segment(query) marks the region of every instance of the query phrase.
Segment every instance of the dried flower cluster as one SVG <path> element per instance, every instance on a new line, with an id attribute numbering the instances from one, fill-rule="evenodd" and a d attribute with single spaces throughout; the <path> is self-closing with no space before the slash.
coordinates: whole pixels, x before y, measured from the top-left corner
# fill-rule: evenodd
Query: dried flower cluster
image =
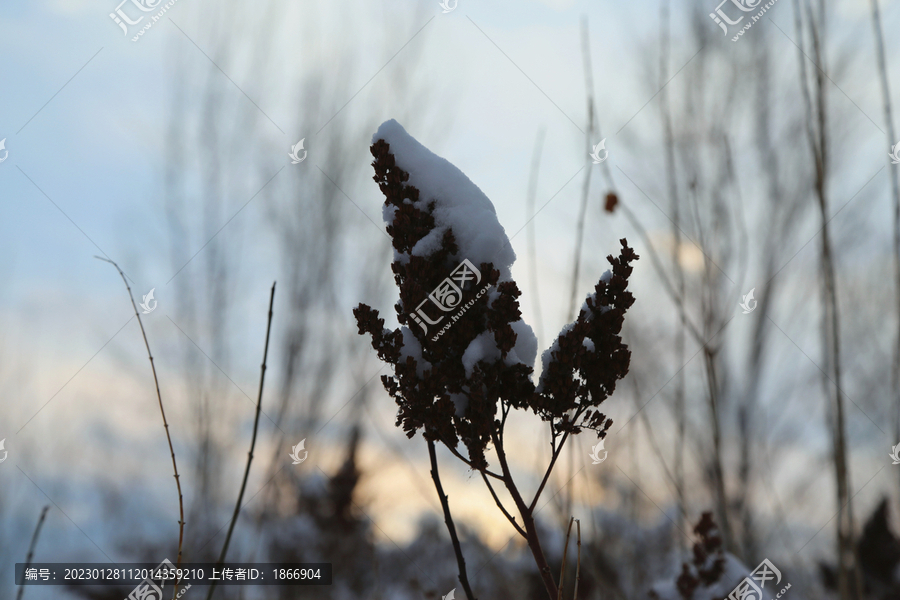
<path id="1" fill-rule="evenodd" d="M 629 372 L 630 352 L 619 336 L 626 311 L 635 301 L 627 286 L 637 256 L 623 238 L 620 257 L 608 257 L 613 273 L 599 282 L 575 321 L 557 339 L 537 390 L 531 379 L 533 368 L 512 358 L 518 337 L 512 325 L 522 319 L 518 299 L 521 293 L 514 280 L 500 281 L 500 273 L 491 262 L 476 265 L 483 277 L 478 287 L 490 285 L 492 291 L 477 298 L 471 281 L 463 291 L 471 305 L 436 342 L 409 315 L 448 275 L 463 260 L 451 228 L 444 233 L 439 250 L 423 258 L 410 252 L 417 242 L 435 228 L 434 202 L 420 203 L 419 190 L 406 183 L 410 175 L 396 165 L 388 143 L 380 139 L 372 145 L 374 177 L 386 199 L 386 209 L 395 211 L 393 220 L 387 229 L 398 257 L 391 265 L 399 292 L 399 302 L 395 305 L 398 321 L 408 329 L 386 330 L 377 310 L 363 304 L 354 310 L 360 334 L 368 333 L 380 359 L 392 365 L 394 373 L 382 377 L 383 385 L 399 406 L 397 423 L 411 438 L 419 428 L 428 440 L 440 440 L 454 450 L 460 440 L 465 445 L 472 468 L 486 468 L 485 450 L 493 433 L 502 428 L 497 409 L 501 405 L 503 423 L 510 408 L 530 409 L 554 425 L 554 433 L 577 433 L 586 428 L 594 430 L 603 438 L 612 421 L 596 409 L 615 389 L 616 381 Z M 462 359 L 474 339 L 488 331 L 500 354 L 477 362 L 468 375 Z"/>
<path id="2" fill-rule="evenodd" d="M 722 538 L 710 512 L 704 512 L 700 520 L 694 528 L 694 533 L 700 538 L 693 544 L 693 557 L 691 563 L 682 563 L 682 571 L 676 581 L 676 587 L 681 597 L 686 600 L 692 600 L 697 589 L 710 587 L 719 582 L 725 571 L 726 560 L 724 555 Z M 651 600 L 659 597 L 655 592 L 651 590 L 650 595 Z"/>

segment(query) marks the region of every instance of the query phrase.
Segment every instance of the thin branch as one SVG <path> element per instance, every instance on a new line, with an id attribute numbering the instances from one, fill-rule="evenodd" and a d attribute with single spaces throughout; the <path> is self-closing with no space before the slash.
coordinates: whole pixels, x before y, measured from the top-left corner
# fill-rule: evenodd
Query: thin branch
<path id="1" fill-rule="evenodd" d="M 179 538 L 177 555 L 176 568 L 179 568 L 182 560 L 184 533 L 184 508 L 183 497 L 173 444 L 161 396 L 159 383 L 154 361 L 145 330 L 131 289 L 125 274 L 115 262 L 104 257 L 94 256 L 98 259 L 110 263 L 116 268 L 125 284 L 136 316 L 138 321 L 148 354 L 157 394 L 159 406 L 170 451 L 179 499 Z M 179 581 L 175 581 L 173 594 L 177 594 Z"/>
<path id="2" fill-rule="evenodd" d="M 529 511 L 533 511 L 545 486 L 554 467 L 557 459 L 560 454 L 570 432 L 566 431 L 563 436 L 558 446 L 555 450 L 553 454 L 550 462 L 539 487 L 529 507 Z"/>
<path id="3" fill-rule="evenodd" d="M 892 113 L 891 98 L 880 13 L 878 0 L 871 0 L 873 26 L 875 34 L 875 43 L 880 79 L 887 133 L 888 143 L 892 145 L 896 143 Z M 900 297 L 900 183 L 896 169 L 890 168 L 890 175 L 893 200 L 893 232 L 894 254 L 895 295 Z M 896 410 L 895 415 L 895 437 L 900 439 L 900 400 L 895 398 L 900 392 L 900 330 L 898 330 L 895 342 L 892 370 L 892 384 L 894 388 Z M 900 302 L 894 302 L 900 311 Z"/>
<path id="4" fill-rule="evenodd" d="M 556 600 L 557 588 L 541 545 L 534 520 L 533 511 L 526 506 L 512 476 L 499 432 L 492 430 L 490 433 L 504 477 L 503 481 L 516 505 L 523 520 L 523 525 L 527 535 L 526 540 L 531 551 L 548 595 L 549 600 Z"/>
<path id="5" fill-rule="evenodd" d="M 651 259 L 651 263 L 656 271 L 665 290 L 676 304 L 679 310 L 680 316 L 689 330 L 693 337 L 701 343 L 705 343 L 706 338 L 701 333 L 688 316 L 684 305 L 683 298 L 675 289 L 673 285 L 669 280 L 664 266 L 650 240 L 648 233 L 636 216 L 628 207 L 626 203 L 621 203 L 616 207 L 621 209 L 641 237 L 645 243 Z M 675 251 L 677 256 L 678 250 L 676 247 Z"/>
<path id="6" fill-rule="evenodd" d="M 502 503 L 486 476 L 482 472 L 482 477 L 497 505 L 519 534 L 526 538 L 527 538 L 527 534 L 517 523 L 512 515 L 508 511 Z"/>
<path id="7" fill-rule="evenodd" d="M 580 579 L 581 548 L 580 520 L 575 519 L 577 534 L 577 557 L 574 592 L 572 596 L 573 600 L 577 600 L 578 590 Z"/>
<path id="8" fill-rule="evenodd" d="M 500 433 L 501 441 L 505 430 L 505 425 L 509 414 L 511 410 L 511 406 L 503 402 L 501 406 L 502 417 L 501 422 Z"/>
<path id="9" fill-rule="evenodd" d="M 232 518 L 217 564 L 219 567 L 224 563 L 230 541 L 241 507 L 242 500 L 246 487 L 253 457 L 253 453 L 257 436 L 258 426 L 261 410 L 261 403 L 263 392 L 272 319 L 275 288 L 275 282 L 271 289 L 267 327 L 259 388 L 258 398 L 251 443 L 244 475 Z M 217 584 L 214 580 L 210 587 L 207 596 L 207 600 L 211 600 Z"/>
<path id="10" fill-rule="evenodd" d="M 581 263 L 583 239 L 592 172 L 590 154 L 585 158 L 587 166 L 582 191 L 582 199 L 576 229 L 576 238 L 568 320 L 573 321 L 576 315 L 578 283 Z M 588 127 L 585 134 L 588 147 L 592 144 L 591 138 L 595 129 L 592 68 L 590 58 L 587 17 L 582 18 L 582 49 L 584 64 L 588 121 Z"/>
<path id="11" fill-rule="evenodd" d="M 50 506 L 46 505 L 42 510 L 31 540 L 25 563 L 23 570 L 23 574 L 27 571 L 31 563 L 39 534 Z M 19 588 L 16 599 L 21 600 L 26 586 L 22 585 Z"/>
<path id="12" fill-rule="evenodd" d="M 543 338 L 543 324 L 539 293 L 539 288 L 537 272 L 537 253 L 536 248 L 534 215 L 535 217 L 535 200 L 540 162 L 545 132 L 542 127 L 537 134 L 532 160 L 527 195 L 527 202 L 528 232 L 527 230 L 531 286 L 535 309 L 535 322 L 538 336 Z"/>
<path id="13" fill-rule="evenodd" d="M 557 596 L 557 600 L 562 600 L 564 580 L 567 558 L 568 547 L 572 526 L 574 521 L 574 517 L 570 517 L 570 519 L 565 540 L 564 549 L 562 559 L 562 563 L 560 571 L 559 584 Z"/>
<path id="14" fill-rule="evenodd" d="M 487 469 L 482 470 L 475 467 L 471 461 L 465 457 L 454 448 L 449 445 L 445 440 L 441 439 L 447 449 L 455 456 L 472 469 L 483 473 L 500 481 L 504 480 L 502 476 Z"/>
<path id="15" fill-rule="evenodd" d="M 686 519 L 687 517 L 683 508 L 685 505 L 684 491 L 680 484 L 678 479 L 670 470 L 666 462 L 662 451 L 657 441 L 646 411 L 640 411 L 639 413 L 648 435 L 648 440 L 662 467 L 666 476 L 674 486 L 679 500 L 679 511 Z M 638 377 L 634 376 L 634 381 L 635 395 L 634 393 L 635 404 L 639 406 L 638 399 L 639 395 L 638 386 Z"/>
<path id="16" fill-rule="evenodd" d="M 431 475 L 443 510 L 445 521 L 451 540 L 457 560 L 458 570 L 458 578 L 469 600 L 477 600 L 470 586 L 467 575 L 465 561 L 450 510 L 448 498 L 444 492 L 440 479 L 436 456 L 435 443 L 431 440 L 427 440 L 428 449 L 431 463 Z"/>

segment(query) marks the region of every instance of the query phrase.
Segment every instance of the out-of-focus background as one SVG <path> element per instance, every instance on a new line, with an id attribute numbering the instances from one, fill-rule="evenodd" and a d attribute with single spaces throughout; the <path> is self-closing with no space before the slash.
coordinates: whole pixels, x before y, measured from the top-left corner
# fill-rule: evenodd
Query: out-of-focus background
<path id="1" fill-rule="evenodd" d="M 577 435 L 553 472 L 538 517 L 551 563 L 558 569 L 569 516 L 580 518 L 583 538 L 580 598 L 642 599 L 674 582 L 691 553 L 693 526 L 711 510 L 728 551 L 751 568 L 767 557 L 785 574 L 791 598 L 900 598 L 900 467 L 888 456 L 900 441 L 896 211 L 898 196 L 890 113 L 900 96 L 900 2 L 851 0 L 778 0 L 734 42 L 751 13 L 711 0 L 452 2 L 394 2 L 178 0 L 134 42 L 151 15 L 130 1 L 5 2 L 0 10 L 0 135 L 8 155 L 0 167 L 0 431 L 8 456 L 0 465 L 0 598 L 14 598 L 13 564 L 24 560 L 43 505 L 50 506 L 34 551 L 36 561 L 158 562 L 177 553 L 178 501 L 149 362 L 123 281 L 99 256 L 115 260 L 127 274 L 138 301 L 152 289 L 158 307 L 142 318 L 155 359 L 185 496 L 185 561 L 216 560 L 241 483 L 252 431 L 271 282 L 278 282 L 259 437 L 229 560 L 333 562 L 336 580 L 331 588 L 219 588 L 220 598 L 439 598 L 459 583 L 422 437 L 408 439 L 394 424 L 396 407 L 381 387 L 382 365 L 356 327 L 351 308 L 364 301 L 394 320 L 396 293 L 368 144 L 379 123 L 394 117 L 423 144 L 456 165 L 490 197 L 515 251 L 523 314 L 546 349 L 627 238 L 639 255 L 623 337 L 632 351 L 632 370 L 602 408 L 614 419 L 601 465 L 588 458 L 595 436 Z M 480 598 L 542 598 L 544 592 L 526 547 L 501 515 L 480 477 L 439 446 L 440 473 L 464 544 L 471 582 Z M 513 468 L 533 491 L 550 457 L 549 436 L 539 418 L 517 415 L 507 443 Z M 26 599 L 123 598 L 127 588 L 26 588 Z M 840 547 L 861 578 L 859 589 L 839 591 Z M 723 29 L 709 16 L 717 9 L 744 22 Z M 294 466 L 288 453 L 303 439 L 309 460 Z M 609 160 L 595 165 L 588 153 L 603 139 Z M 307 158 L 295 165 L 287 154 L 301 139 Z M 110 16 L 118 9 L 141 23 L 121 26 Z"/>

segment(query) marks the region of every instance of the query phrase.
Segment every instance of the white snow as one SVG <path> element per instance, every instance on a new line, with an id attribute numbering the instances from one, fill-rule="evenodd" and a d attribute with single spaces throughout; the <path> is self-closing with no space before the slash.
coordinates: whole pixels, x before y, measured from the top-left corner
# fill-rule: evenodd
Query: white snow
<path id="1" fill-rule="evenodd" d="M 504 360 L 504 364 L 511 366 L 517 364 L 523 364 L 533 367 L 535 361 L 537 349 L 537 339 L 531 327 L 522 320 L 510 324 L 513 330 L 517 335 L 516 343 Z M 481 360 L 488 362 L 493 362 L 500 359 L 501 354 L 492 331 L 484 331 L 473 339 L 465 350 L 461 359 L 468 379 L 471 377 L 476 363 Z"/>
<path id="2" fill-rule="evenodd" d="M 524 320 L 520 320 L 515 322 L 511 323 L 511 327 L 517 335 L 517 339 L 514 347 L 508 354 L 505 361 L 506 365 L 523 364 L 530 367 L 534 367 L 537 351 L 537 339 L 531 327 Z"/>
<path id="3" fill-rule="evenodd" d="M 725 553 L 726 562 L 724 572 L 719 581 L 709 587 L 698 588 L 694 593 L 693 600 L 720 600 L 727 597 L 734 588 L 741 580 L 749 575 L 750 571 L 743 563 L 731 554 Z M 684 600 L 677 590 L 674 578 L 672 580 L 655 584 L 652 588 L 657 594 L 661 600 Z"/>
<path id="4" fill-rule="evenodd" d="M 451 400 L 454 404 L 455 408 L 455 413 L 457 417 L 463 417 L 469 401 L 468 396 L 465 394 L 450 393 L 449 395 Z M 466 388 L 462 388 L 465 390 Z"/>
<path id="5" fill-rule="evenodd" d="M 552 353 L 559 351 L 559 338 L 567 333 L 574 327 L 575 323 L 567 323 L 562 329 L 559 334 L 555 337 L 552 345 L 543 352 L 541 356 L 542 364 L 542 369 L 539 383 L 537 387 L 537 392 L 543 392 L 543 387 L 544 379 L 548 371 L 550 363 L 552 359 Z"/>
<path id="6" fill-rule="evenodd" d="M 476 363 L 481 360 L 488 362 L 492 362 L 500 359 L 500 350 L 497 348 L 492 331 L 484 331 L 472 340 L 465 351 L 461 359 L 466 373 L 467 378 L 471 378 Z"/>
<path id="7" fill-rule="evenodd" d="M 499 282 L 512 280 L 510 268 L 516 257 L 491 201 L 468 177 L 446 159 L 437 156 L 408 134 L 398 122 L 392 119 L 381 124 L 372 139 L 373 144 L 381 138 L 389 144 L 397 166 L 410 174 L 408 184 L 417 188 L 420 193 L 416 205 L 424 209 L 432 200 L 435 204 L 433 214 L 437 226 L 414 245 L 411 255 L 427 257 L 439 249 L 443 235 L 448 228 L 452 229 L 459 249 L 458 259 L 467 259 L 478 268 L 484 262 L 492 263 L 500 272 Z M 516 343 L 505 359 L 506 365 L 521 364 L 533 367 L 537 352 L 537 338 L 529 325 L 521 320 L 510 324 L 517 335 Z M 461 359 L 467 375 L 471 377 L 475 365 L 479 360 L 496 361 L 501 357 L 492 333 L 484 331 L 470 343 Z M 404 357 L 411 354 L 418 362 L 420 375 L 428 364 L 421 357 L 421 347 L 410 331 L 404 327 Z M 383 218 L 389 225 L 396 216 L 396 207 L 386 206 L 383 210 Z M 408 262 L 410 256 L 395 251 L 394 260 L 403 263 Z M 499 295 L 496 286 L 489 292 L 488 301 L 491 305 Z"/>
<path id="8" fill-rule="evenodd" d="M 405 362 L 407 357 L 411 356 L 416 360 L 417 366 L 416 371 L 419 378 L 424 377 L 424 371 L 432 369 L 432 364 L 423 358 L 421 345 L 409 328 L 405 326 L 401 326 L 401 331 L 403 339 L 403 346 L 400 351 L 400 362 Z"/>
<path id="9" fill-rule="evenodd" d="M 383 138 L 389 145 L 397 166 L 410 174 L 408 184 L 417 188 L 420 194 L 417 206 L 423 208 L 432 201 L 436 203 L 433 215 L 437 226 L 418 242 L 411 251 L 413 255 L 426 257 L 439 248 L 442 236 L 448 227 L 452 229 L 459 248 L 459 259 L 466 258 L 478 268 L 482 262 L 490 262 L 501 272 L 500 281 L 511 280 L 510 268 L 516 257 L 503 228 L 499 222 L 493 205 L 484 193 L 463 173 L 446 159 L 437 156 L 408 134 L 398 122 L 392 119 L 383 123 L 373 136 L 372 143 Z M 385 210 L 383 215 L 386 222 L 391 224 L 396 212 Z"/>
<path id="10" fill-rule="evenodd" d="M 589 298 L 593 305 L 597 306 L 596 292 L 591 292 L 586 298 L 579 311 L 588 313 L 587 320 L 590 321 L 594 315 L 589 312 L 587 301 Z M 600 276 L 600 281 L 607 283 L 611 280 L 612 273 L 609 269 Z M 613 307 L 607 306 L 601 306 L 599 307 L 601 314 L 609 311 Z"/>

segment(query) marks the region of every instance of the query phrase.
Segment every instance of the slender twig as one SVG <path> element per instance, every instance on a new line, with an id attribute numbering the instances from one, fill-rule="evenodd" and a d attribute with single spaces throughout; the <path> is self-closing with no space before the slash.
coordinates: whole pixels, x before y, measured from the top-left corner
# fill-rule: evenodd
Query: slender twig
<path id="1" fill-rule="evenodd" d="M 176 569 L 180 567 L 183 551 L 184 529 L 184 508 L 183 497 L 173 444 L 161 396 L 160 387 L 154 361 L 145 330 L 131 289 L 125 274 L 115 262 L 104 257 L 94 256 L 98 259 L 110 263 L 116 268 L 125 284 L 138 321 L 148 354 L 157 394 L 158 402 L 171 455 L 179 500 L 179 538 L 176 565 Z M 179 581 L 175 581 L 173 595 L 178 592 Z"/>
<path id="2" fill-rule="evenodd" d="M 843 507 L 839 513 L 837 526 L 838 574 L 838 589 L 841 600 L 851 598 L 862 599 L 862 579 L 854 539 L 855 528 L 853 498 L 850 493 L 851 475 L 847 457 L 845 403 L 841 392 L 840 313 L 832 245 L 827 219 L 830 147 L 827 128 L 825 70 L 825 2 L 819 2 L 819 15 L 814 15 L 812 6 L 807 3 L 808 27 L 814 60 L 818 68 L 811 83 L 814 104 L 807 102 L 807 127 L 815 162 L 813 186 L 822 223 L 819 264 L 822 281 L 822 344 L 828 368 L 833 377 L 824 376 L 822 383 L 827 397 L 831 394 L 827 381 L 831 381 L 835 388 L 829 415 L 832 429 L 833 458 L 838 506 Z M 807 84 L 804 70 L 803 88 L 805 93 Z M 803 64 L 803 55 L 799 59 Z"/>
<path id="3" fill-rule="evenodd" d="M 672 473 L 667 464 L 663 453 L 656 438 L 646 411 L 639 411 L 639 413 L 648 435 L 648 440 L 662 467 L 666 476 L 676 489 L 676 494 L 679 500 L 679 511 L 684 519 L 687 519 L 687 515 L 683 511 L 683 505 L 684 491 L 681 486 L 677 474 Z M 638 383 L 638 377 L 634 375 L 634 401 L 638 409 L 640 408 L 639 399 L 640 395 Z"/>
<path id="4" fill-rule="evenodd" d="M 564 585 L 564 579 L 567 561 L 568 546 L 570 538 L 574 517 L 570 517 L 570 519 L 567 530 L 562 558 L 562 563 L 560 571 L 559 583 L 557 595 L 557 600 L 562 600 Z"/>
<path id="5" fill-rule="evenodd" d="M 518 524 L 502 503 L 496 493 L 486 476 L 482 473 L 483 479 L 497 505 L 519 534 L 526 538 L 527 538 L 527 534 Z"/>
<path id="6" fill-rule="evenodd" d="M 592 173 L 590 154 L 585 158 L 587 167 L 585 171 L 585 177 L 582 189 L 582 199 L 576 229 L 576 238 L 568 320 L 572 321 L 575 317 L 577 308 L 577 293 L 582 253 L 582 246 Z M 590 147 L 595 128 L 594 108 L 593 97 L 594 93 L 588 34 L 588 25 L 587 20 L 585 16 L 582 20 L 582 46 L 584 62 L 588 117 L 588 127 L 585 134 L 588 147 Z"/>
<path id="7" fill-rule="evenodd" d="M 442 439 L 446 448 L 455 456 L 471 468 L 500 481 L 505 480 L 502 476 L 487 469 L 482 469 L 476 468 L 474 464 L 446 442 L 447 441 Z"/>
<path id="8" fill-rule="evenodd" d="M 267 361 L 267 357 L 273 313 L 273 307 L 275 288 L 275 282 L 271 289 L 267 327 L 258 396 L 252 438 L 244 475 L 232 518 L 217 564 L 219 567 L 224 563 L 230 541 L 241 507 L 242 500 L 246 487 L 253 457 L 259 422 Z M 207 600 L 211 600 L 217 584 L 214 580 L 210 587 L 207 596 Z"/>
<path id="9" fill-rule="evenodd" d="M 502 431 L 491 430 L 490 434 L 504 477 L 503 481 L 513 500 L 522 518 L 527 542 L 539 571 L 550 600 L 555 600 L 557 595 L 557 587 L 539 539 L 534 518 L 534 511 L 527 506 L 512 476 L 501 437 Z"/>
<path id="10" fill-rule="evenodd" d="M 563 448 L 569 434 L 566 430 L 559 444 L 555 449 L 552 455 L 551 460 L 547 468 L 540 484 L 528 509 L 533 511 L 555 465 L 557 459 Z M 579 410 L 574 418 L 573 422 L 581 415 Z"/>
<path id="11" fill-rule="evenodd" d="M 659 104 L 663 119 L 666 156 L 665 166 L 671 216 L 671 231 L 673 238 L 673 266 L 677 288 L 677 296 L 681 298 L 685 297 L 685 279 L 683 263 L 680 259 L 681 247 L 681 214 L 676 175 L 676 151 L 671 106 L 666 83 L 669 79 L 670 41 L 670 8 L 671 0 L 661 0 L 660 9 L 660 77 L 659 84 L 662 89 Z M 685 514 L 684 479 L 684 448 L 686 435 L 685 384 L 684 372 L 679 371 L 674 391 L 674 408 L 676 415 L 676 433 L 674 475 L 676 488 L 679 492 L 678 498 L 680 515 Z M 678 364 L 685 364 L 686 317 L 683 309 L 679 315 L 679 324 L 674 341 Z M 683 553 L 686 549 L 683 536 L 679 538 L 679 547 Z M 680 528 L 685 529 L 685 520 L 680 516 Z M 649 431 L 649 422 L 646 423 Z"/>
<path id="12" fill-rule="evenodd" d="M 579 585 L 580 577 L 581 548 L 580 520 L 575 519 L 577 534 L 577 557 L 574 592 L 572 596 L 573 600 L 577 600 L 578 589 Z"/>
<path id="13" fill-rule="evenodd" d="M 875 45 L 883 102 L 883 108 L 887 132 L 888 143 L 892 145 L 896 143 L 892 113 L 891 96 L 887 67 L 880 13 L 878 0 L 871 0 L 873 26 L 875 34 Z M 893 200 L 893 226 L 895 294 L 900 297 L 900 183 L 896 169 L 890 168 L 890 175 Z M 894 395 L 900 394 L 900 331 L 897 331 L 894 350 L 894 362 L 892 366 L 892 382 Z M 895 400 L 895 404 L 898 408 L 895 414 L 895 436 L 900 440 L 900 401 Z M 895 301 L 896 306 L 900 311 L 900 301 Z"/>
<path id="14" fill-rule="evenodd" d="M 680 316 L 694 338 L 701 343 L 705 343 L 706 339 L 695 324 L 691 320 L 687 314 L 683 295 L 677 291 L 667 276 L 667 269 L 663 264 L 655 248 L 651 242 L 647 231 L 636 216 L 624 202 L 616 207 L 622 210 L 629 221 L 646 244 L 646 249 L 649 254 L 652 265 L 656 271 L 661 283 L 668 294 L 678 307 Z M 679 252 L 676 247 L 675 252 Z"/>
<path id="15" fill-rule="evenodd" d="M 51 506 L 45 505 L 42 510 L 31 540 L 25 563 L 23 570 L 23 574 L 27 571 L 30 566 L 39 534 L 43 524 L 48 510 Z M 16 599 L 21 600 L 26 586 L 22 585 L 19 588 Z"/>
<path id="16" fill-rule="evenodd" d="M 527 194 L 528 242 L 528 247 L 530 271 L 530 280 L 534 305 L 536 333 L 539 338 L 543 339 L 543 323 L 540 303 L 539 288 L 537 272 L 537 259 L 534 218 L 535 214 L 535 200 L 542 148 L 545 132 L 542 127 L 538 132 L 533 153 Z"/>
<path id="17" fill-rule="evenodd" d="M 427 440 L 428 449 L 431 463 L 431 474 L 440 502 L 442 506 L 446 525 L 451 538 L 458 565 L 458 578 L 469 600 L 477 600 L 470 586 L 467 575 L 465 561 L 450 510 L 448 498 L 444 492 L 440 479 L 437 462 L 435 446 L 433 440 Z"/>

